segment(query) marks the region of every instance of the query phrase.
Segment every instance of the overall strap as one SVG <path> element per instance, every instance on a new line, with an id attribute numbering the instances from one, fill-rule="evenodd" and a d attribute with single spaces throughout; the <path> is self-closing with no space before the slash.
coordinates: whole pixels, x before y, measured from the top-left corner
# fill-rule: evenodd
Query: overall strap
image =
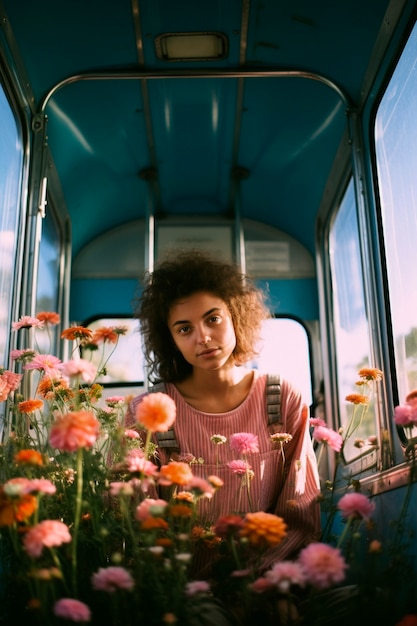
<path id="1" fill-rule="evenodd" d="M 164 448 L 168 453 L 173 452 L 179 453 L 180 451 L 178 443 L 176 439 L 175 432 L 173 426 L 164 432 L 156 432 L 157 443 L 159 448 Z M 166 392 L 165 384 L 163 382 L 157 383 L 147 390 L 152 393 L 159 392 Z"/>
<path id="2" fill-rule="evenodd" d="M 281 425 L 283 422 L 281 412 L 281 388 L 280 375 L 274 374 L 268 374 L 266 382 L 266 397 L 268 421 L 268 426 Z"/>

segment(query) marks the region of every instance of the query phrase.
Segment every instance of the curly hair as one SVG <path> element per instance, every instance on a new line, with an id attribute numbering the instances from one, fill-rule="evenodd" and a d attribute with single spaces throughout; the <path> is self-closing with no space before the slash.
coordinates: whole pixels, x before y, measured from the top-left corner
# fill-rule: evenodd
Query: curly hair
<path id="1" fill-rule="evenodd" d="M 265 293 L 256 287 L 251 279 L 240 271 L 237 266 L 211 257 L 206 253 L 196 250 L 172 251 L 152 272 L 145 275 L 144 286 L 135 315 L 139 319 L 143 338 L 145 357 L 149 369 L 148 376 L 150 381 L 180 382 L 191 374 L 192 366 L 185 360 L 175 344 L 168 326 L 167 320 L 170 308 L 178 300 L 199 291 L 209 292 L 225 302 L 231 315 L 236 337 L 236 346 L 233 352 L 235 363 L 240 365 L 249 361 L 257 354 L 256 345 L 259 339 L 262 321 L 270 316 L 265 301 Z"/>

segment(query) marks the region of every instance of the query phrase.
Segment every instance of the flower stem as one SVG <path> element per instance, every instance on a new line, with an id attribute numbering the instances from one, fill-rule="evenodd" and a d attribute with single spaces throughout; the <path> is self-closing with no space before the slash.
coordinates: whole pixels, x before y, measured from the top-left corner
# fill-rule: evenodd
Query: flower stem
<path id="1" fill-rule="evenodd" d="M 78 533 L 81 516 L 82 508 L 83 478 L 83 451 L 81 447 L 77 451 L 77 481 L 76 504 L 74 522 L 74 530 L 72 544 L 72 580 L 74 595 L 77 596 L 77 553 Z"/>

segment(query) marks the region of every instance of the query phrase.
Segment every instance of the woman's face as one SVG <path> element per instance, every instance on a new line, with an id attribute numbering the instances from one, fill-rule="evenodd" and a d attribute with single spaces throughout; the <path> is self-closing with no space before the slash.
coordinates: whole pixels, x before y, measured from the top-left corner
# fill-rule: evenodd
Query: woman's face
<path id="1" fill-rule="evenodd" d="M 167 321 L 170 332 L 177 347 L 187 362 L 191 364 L 193 368 L 200 368 L 208 370 L 219 369 L 228 362 L 236 345 L 236 337 L 231 316 L 226 303 L 221 299 L 209 292 L 201 291 L 175 302 L 170 308 Z"/>

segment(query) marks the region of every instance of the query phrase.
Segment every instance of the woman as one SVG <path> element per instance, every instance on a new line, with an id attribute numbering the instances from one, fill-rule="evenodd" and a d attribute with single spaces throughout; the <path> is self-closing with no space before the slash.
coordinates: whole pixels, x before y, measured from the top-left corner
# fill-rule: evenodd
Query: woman
<path id="1" fill-rule="evenodd" d="M 308 409 L 298 390 L 285 380 L 275 390 L 276 420 L 269 424 L 266 395 L 268 378 L 258 371 L 244 366 L 255 356 L 263 318 L 269 317 L 263 294 L 236 266 L 195 251 L 177 253 L 160 264 L 147 278 L 137 314 L 140 321 L 150 382 L 164 381 L 162 390 L 175 400 L 177 411 L 174 433 L 160 450 L 161 462 L 166 463 L 170 458 L 191 459 L 193 474 L 201 476 L 218 475 L 224 483 L 211 500 L 200 499 L 200 515 L 214 523 L 220 516 L 236 512 L 263 511 L 283 517 L 288 527 L 286 536 L 270 560 L 292 556 L 309 541 L 316 539 L 320 529 L 318 503 L 319 483 L 316 462 L 309 434 Z M 132 401 L 125 423 L 130 428 L 135 422 L 135 410 L 143 395 Z M 272 433 L 283 433 L 276 443 L 270 439 Z"/>

